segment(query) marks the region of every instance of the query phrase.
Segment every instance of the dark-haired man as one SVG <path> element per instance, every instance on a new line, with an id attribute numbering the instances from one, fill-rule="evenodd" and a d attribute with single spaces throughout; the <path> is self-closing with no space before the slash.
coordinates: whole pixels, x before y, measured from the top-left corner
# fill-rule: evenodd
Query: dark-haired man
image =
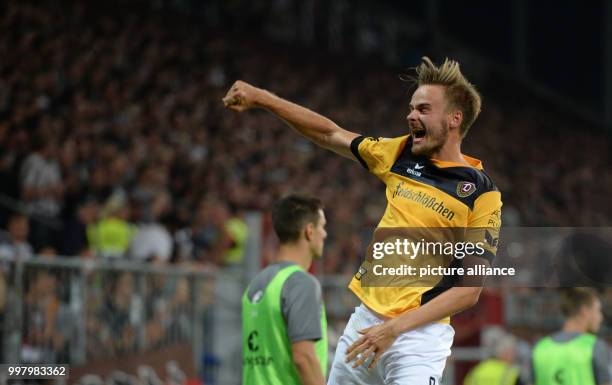
<path id="1" fill-rule="evenodd" d="M 275 262 L 256 275 L 245 292 L 242 300 L 243 338 L 243 385 L 324 385 L 327 365 L 327 348 L 326 321 L 320 286 L 317 280 L 307 272 L 313 260 L 321 257 L 326 236 L 325 226 L 326 220 L 320 200 L 308 196 L 290 195 L 277 202 L 272 211 L 273 226 L 281 244 Z"/>
<path id="2" fill-rule="evenodd" d="M 535 385 L 608 385 L 612 384 L 611 374 L 609 369 L 610 357 L 606 344 L 595 336 L 601 325 L 603 318 L 600 301 L 595 290 L 590 288 L 571 288 L 563 291 L 561 295 L 561 309 L 565 322 L 562 330 L 550 336 L 544 338 L 536 344 L 533 353 L 533 372 Z"/>

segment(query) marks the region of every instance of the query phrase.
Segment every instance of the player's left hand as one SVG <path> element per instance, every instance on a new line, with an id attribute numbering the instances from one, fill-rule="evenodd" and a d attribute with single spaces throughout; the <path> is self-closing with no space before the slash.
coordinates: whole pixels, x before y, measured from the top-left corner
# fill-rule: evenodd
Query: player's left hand
<path id="1" fill-rule="evenodd" d="M 357 359 L 353 365 L 353 369 L 359 366 L 362 365 L 373 355 L 368 368 L 374 368 L 382 355 L 394 342 L 397 338 L 399 334 L 395 329 L 394 320 L 389 320 L 374 326 L 358 331 L 362 336 L 349 347 L 346 352 L 346 361 L 347 363 Z"/>

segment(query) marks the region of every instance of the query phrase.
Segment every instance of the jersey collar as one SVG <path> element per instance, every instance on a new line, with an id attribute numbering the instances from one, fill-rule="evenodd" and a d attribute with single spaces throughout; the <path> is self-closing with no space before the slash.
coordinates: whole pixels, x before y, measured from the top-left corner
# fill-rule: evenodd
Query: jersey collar
<path id="1" fill-rule="evenodd" d="M 430 158 L 430 161 L 438 167 L 440 168 L 451 167 L 465 167 L 467 166 L 463 163 L 448 161 L 439 160 L 434 158 Z M 475 168 L 479 170 L 483 170 L 483 166 L 481 160 L 462 154 L 463 158 L 469 165 L 471 167 Z"/>
<path id="2" fill-rule="evenodd" d="M 440 168 L 451 167 L 468 167 L 463 163 L 449 161 L 445 161 L 433 158 L 428 159 L 435 165 Z M 475 168 L 479 170 L 484 170 L 481 160 L 468 156 L 464 154 L 461 154 L 464 159 L 469 165 L 470 167 Z M 408 134 L 404 143 L 404 145 L 412 146 L 412 138 L 410 134 Z"/>

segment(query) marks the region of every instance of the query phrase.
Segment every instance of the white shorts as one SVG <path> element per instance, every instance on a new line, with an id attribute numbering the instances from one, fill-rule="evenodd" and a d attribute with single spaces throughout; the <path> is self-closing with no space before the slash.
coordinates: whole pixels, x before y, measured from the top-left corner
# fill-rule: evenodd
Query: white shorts
<path id="1" fill-rule="evenodd" d="M 447 357 L 450 355 L 455 330 L 450 325 L 441 323 L 433 323 L 420 328 L 401 334 L 394 343 L 381 357 L 375 369 L 368 370 L 367 366 L 370 362 L 353 369 L 351 365 L 355 362 L 345 363 L 346 349 L 361 336 L 357 331 L 385 321 L 368 309 L 364 304 L 357 307 L 351 316 L 342 336 L 338 343 L 328 382 L 328 385 L 439 385 L 441 380 Z"/>

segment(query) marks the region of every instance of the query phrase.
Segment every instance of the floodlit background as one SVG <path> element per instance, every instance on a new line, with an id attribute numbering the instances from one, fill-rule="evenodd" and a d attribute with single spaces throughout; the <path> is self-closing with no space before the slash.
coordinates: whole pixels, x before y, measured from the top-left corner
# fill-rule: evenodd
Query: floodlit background
<path id="1" fill-rule="evenodd" d="M 332 352 L 357 299 L 345 288 L 363 256 L 361 231 L 377 224 L 386 203 L 381 183 L 356 164 L 315 147 L 268 114 L 256 111 L 241 115 L 224 111 L 221 98 L 234 80 L 243 79 L 326 115 L 345 128 L 371 136 L 398 136 L 405 133 L 410 89 L 397 78 L 427 55 L 439 62 L 448 56 L 459 61 L 465 74 L 484 95 L 483 111 L 464 143 L 464 153 L 480 158 L 503 194 L 503 226 L 610 226 L 612 222 L 612 1 L 511 1 L 503 2 L 411 1 L 283 0 L 223 1 L 13 1 L 0 4 L 0 363 L 68 363 L 72 367 L 70 382 L 97 383 L 108 380 L 229 385 L 240 383 L 240 296 L 244 286 L 260 267 L 272 260 L 276 243 L 266 211 L 275 199 L 291 191 L 308 192 L 324 200 L 329 224 L 325 258 L 312 269 L 324 284 Z M 537 339 L 561 326 L 556 290 L 486 288 L 477 306 L 452 319 L 456 331 L 454 352 L 447 365 L 445 384 L 461 384 L 466 371 L 489 353 L 504 332 L 516 336 L 517 363 L 527 376 L 529 349 Z M 600 287 L 607 319 L 600 336 L 612 339 L 612 290 Z"/>

